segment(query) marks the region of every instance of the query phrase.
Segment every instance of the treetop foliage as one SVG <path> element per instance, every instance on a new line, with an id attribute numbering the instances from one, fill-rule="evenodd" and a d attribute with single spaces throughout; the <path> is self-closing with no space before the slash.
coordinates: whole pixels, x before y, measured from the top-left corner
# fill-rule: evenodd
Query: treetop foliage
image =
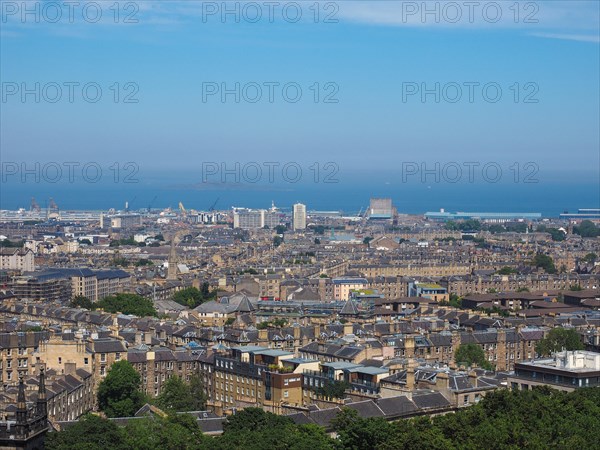
<path id="1" fill-rule="evenodd" d="M 161 392 L 154 402 L 160 408 L 166 411 L 174 411 L 178 412 L 193 411 L 199 411 L 204 410 L 206 403 L 206 395 L 204 389 L 203 382 L 199 375 L 193 375 L 188 383 L 176 376 L 169 378 L 163 386 Z"/>
<path id="2" fill-rule="evenodd" d="M 157 312 L 151 300 L 141 296 L 134 294 L 119 293 L 114 295 L 108 296 L 99 301 L 94 304 L 95 309 L 102 309 L 106 312 L 113 313 L 117 313 L 130 314 L 141 317 L 150 316 L 158 316 Z"/>
<path id="3" fill-rule="evenodd" d="M 199 289 L 192 287 L 185 288 L 175 293 L 172 298 L 175 302 L 193 309 L 194 308 L 207 301 L 215 299 L 217 295 L 217 290 L 210 291 L 209 282 L 204 282 Z"/>
<path id="4" fill-rule="evenodd" d="M 457 350 L 455 354 L 455 362 L 458 364 L 464 364 L 467 366 L 471 366 L 476 363 L 478 366 L 488 370 L 492 370 L 491 364 L 487 361 L 485 353 L 483 349 L 479 345 L 472 343 L 467 344 L 461 344 Z"/>
<path id="5" fill-rule="evenodd" d="M 536 344 L 536 352 L 543 356 L 551 355 L 552 353 L 564 350 L 572 351 L 575 350 L 583 350 L 584 346 L 579 335 L 575 329 L 568 329 L 560 327 L 556 327 L 549 331 L 547 335 Z"/>
<path id="6" fill-rule="evenodd" d="M 141 377 L 128 361 L 122 360 L 114 363 L 110 368 L 106 377 L 99 385 L 97 395 L 99 408 L 109 417 L 132 417 L 144 404 L 146 400 L 145 396 L 141 391 Z"/>
<path id="7" fill-rule="evenodd" d="M 46 441 L 46 450 L 132 450 L 171 450 L 188 449 L 227 450 L 232 449 L 255 450 L 287 449 L 292 450 L 413 450 L 544 449 L 598 449 L 600 422 L 600 388 L 583 388 L 569 393 L 561 392 L 545 387 L 539 387 L 529 391 L 514 391 L 502 389 L 489 393 L 477 404 L 449 414 L 432 417 L 424 417 L 388 422 L 381 418 L 360 418 L 356 410 L 345 408 L 330 422 L 338 438 L 331 438 L 324 429 L 315 425 L 297 425 L 288 418 L 266 412 L 259 408 L 246 408 L 229 417 L 225 423 L 223 436 L 213 437 L 203 436 L 194 417 L 183 414 L 174 414 L 165 418 L 155 417 L 132 420 L 120 429 L 114 422 L 95 416 L 87 416 L 64 431 L 50 433 Z"/>

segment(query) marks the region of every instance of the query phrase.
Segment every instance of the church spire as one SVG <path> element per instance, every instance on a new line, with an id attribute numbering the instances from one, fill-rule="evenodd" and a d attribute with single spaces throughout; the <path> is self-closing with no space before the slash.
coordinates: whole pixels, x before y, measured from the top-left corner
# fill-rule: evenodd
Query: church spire
<path id="1" fill-rule="evenodd" d="M 27 417 L 27 409 L 25 393 L 25 387 L 24 382 L 22 377 L 20 377 L 19 382 L 17 400 L 16 420 L 17 424 L 25 424 Z"/>
<path id="2" fill-rule="evenodd" d="M 37 404 L 37 416 L 47 416 L 47 402 L 45 380 L 45 371 L 44 366 L 41 366 L 40 369 L 39 382 Z"/>

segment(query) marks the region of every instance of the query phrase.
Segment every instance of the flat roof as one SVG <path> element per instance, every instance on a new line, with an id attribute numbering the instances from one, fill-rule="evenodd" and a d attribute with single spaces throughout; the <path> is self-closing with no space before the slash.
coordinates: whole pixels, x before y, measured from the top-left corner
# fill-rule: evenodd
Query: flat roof
<path id="1" fill-rule="evenodd" d="M 279 356 L 293 355 L 293 353 L 288 351 L 281 350 L 275 349 L 264 349 L 266 350 L 262 350 L 254 351 L 255 354 L 265 355 L 274 357 Z"/>
<path id="2" fill-rule="evenodd" d="M 289 358 L 291 359 L 286 359 L 285 362 L 289 362 L 297 364 L 314 363 L 320 361 L 317 359 L 297 358 Z"/>
<path id="3" fill-rule="evenodd" d="M 361 367 L 357 367 L 349 369 L 349 372 L 354 372 L 363 373 L 371 375 L 385 374 L 389 373 L 389 370 L 383 368 L 371 366 L 359 366 Z"/>
<path id="4" fill-rule="evenodd" d="M 349 368 L 360 367 L 360 365 L 358 364 L 341 361 L 336 361 L 338 362 L 334 362 L 322 363 L 323 368 L 324 367 L 329 367 L 335 370 L 347 369 Z"/>
<path id="5" fill-rule="evenodd" d="M 240 346 L 232 347 L 232 350 L 238 350 L 244 352 L 257 352 L 263 350 L 268 350 L 268 348 L 260 346 L 254 345 L 250 345 L 246 346 Z"/>

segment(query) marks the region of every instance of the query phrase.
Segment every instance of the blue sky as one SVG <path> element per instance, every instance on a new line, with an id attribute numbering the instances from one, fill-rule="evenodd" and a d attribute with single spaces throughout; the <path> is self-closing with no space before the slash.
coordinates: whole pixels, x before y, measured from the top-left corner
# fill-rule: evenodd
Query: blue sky
<path id="1" fill-rule="evenodd" d="M 87 23 L 76 9 L 73 24 L 64 18 L 52 24 L 41 14 L 39 23 L 12 10 L 2 1 L 0 73 L 4 92 L 10 86 L 71 82 L 99 84 L 104 92 L 99 103 L 86 103 L 76 87 L 74 103 L 66 101 L 66 90 L 58 103 L 34 102 L 32 95 L 22 102 L 18 93 L 1 99 L 1 161 L 33 162 L 96 161 L 103 165 L 135 161 L 146 176 L 194 182 L 203 162 L 296 161 L 306 168 L 313 162 L 336 162 L 342 179 L 385 174 L 385 180 L 396 180 L 404 162 L 497 162 L 505 169 L 514 163 L 537 163 L 541 181 L 574 178 L 597 185 L 600 169 L 599 2 L 521 1 L 516 24 L 513 2 L 498 2 L 503 18 L 494 23 L 477 8 L 471 21 L 465 18 L 467 6 L 457 1 L 464 17 L 456 23 L 411 12 L 423 2 L 363 1 L 321 2 L 319 22 L 314 24 L 312 2 L 299 2 L 304 18 L 295 24 L 283 19 L 278 8 L 273 23 L 264 18 L 255 23 L 207 14 L 207 2 L 135 2 L 137 23 L 114 23 L 112 2 L 99 2 L 104 16 L 98 23 Z M 203 102 L 202 87 L 205 82 L 236 84 L 274 82 L 299 84 L 304 95 L 296 104 L 284 101 L 277 87 L 273 104 L 264 99 L 256 103 L 234 102 L 231 95 L 224 104 L 216 94 Z M 456 103 L 412 96 L 403 101 L 403 82 L 430 87 L 454 82 L 463 87 L 463 98 Z M 486 102 L 477 87 L 473 103 L 467 102 L 464 82 L 497 83 L 503 94 L 497 103 Z M 138 86 L 137 103 L 114 102 L 109 87 L 120 82 L 120 94 L 128 81 Z M 314 102 L 310 87 L 318 83 L 323 96 L 325 83 L 335 83 L 337 103 Z M 323 23 L 324 13 L 335 11 L 336 23 Z M 535 87 L 537 103 L 522 102 Z M 122 1 L 119 22 L 132 8 Z M 428 8 L 443 8 L 446 2 L 428 2 Z M 519 83 L 520 101 L 514 102 L 515 83 Z M 528 14 L 538 23 L 523 23 Z"/>

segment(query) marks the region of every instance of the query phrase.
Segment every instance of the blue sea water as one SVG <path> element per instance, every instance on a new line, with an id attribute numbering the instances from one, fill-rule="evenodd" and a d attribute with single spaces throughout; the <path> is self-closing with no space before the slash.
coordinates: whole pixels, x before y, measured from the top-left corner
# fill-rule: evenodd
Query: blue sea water
<path id="1" fill-rule="evenodd" d="M 333 183 L 318 183 L 302 181 L 298 183 L 281 182 L 270 184 L 236 183 L 202 183 L 192 176 L 157 176 L 138 177 L 135 183 L 114 182 L 105 180 L 95 183 L 77 181 L 73 183 L 21 182 L 10 180 L 0 183 L 0 209 L 28 209 L 33 196 L 43 208 L 51 196 L 62 210 L 88 209 L 93 210 L 122 209 L 128 200 L 130 210 L 146 208 L 152 203 L 153 208 L 177 207 L 181 201 L 187 209 L 207 210 L 217 200 L 216 209 L 226 210 L 232 207 L 269 208 L 272 202 L 284 209 L 297 202 L 306 203 L 308 210 L 340 210 L 347 214 L 352 214 L 368 207 L 370 197 L 390 197 L 399 213 L 418 214 L 443 208 L 447 211 L 490 212 L 540 212 L 546 217 L 555 217 L 564 211 L 574 212 L 580 208 L 600 208 L 600 185 L 596 179 L 541 181 L 537 183 L 467 183 L 405 183 L 390 177 L 362 176 L 358 174 Z"/>

